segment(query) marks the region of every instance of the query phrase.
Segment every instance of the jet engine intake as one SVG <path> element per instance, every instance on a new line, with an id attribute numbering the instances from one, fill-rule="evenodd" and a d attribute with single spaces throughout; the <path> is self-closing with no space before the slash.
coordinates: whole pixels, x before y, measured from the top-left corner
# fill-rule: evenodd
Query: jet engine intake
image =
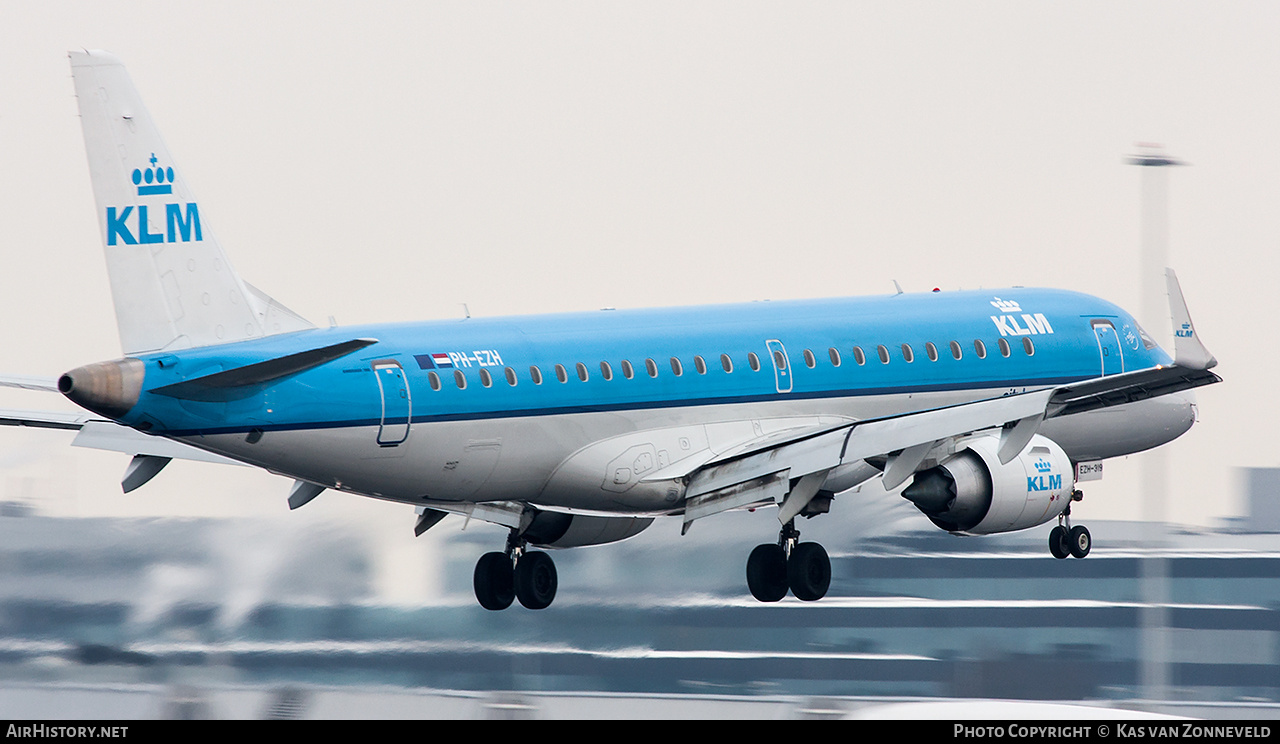
<path id="1" fill-rule="evenodd" d="M 982 435 L 961 443 L 964 449 L 942 464 L 916 474 L 911 484 L 902 491 L 902 496 L 912 502 L 939 528 L 952 532 L 976 534 L 988 534 L 1026 529 L 1046 522 L 1058 516 L 1069 504 L 1074 485 L 1074 470 L 1069 458 L 1055 442 L 1039 435 L 1033 437 L 1027 448 L 1006 465 L 998 459 L 999 437 Z"/>

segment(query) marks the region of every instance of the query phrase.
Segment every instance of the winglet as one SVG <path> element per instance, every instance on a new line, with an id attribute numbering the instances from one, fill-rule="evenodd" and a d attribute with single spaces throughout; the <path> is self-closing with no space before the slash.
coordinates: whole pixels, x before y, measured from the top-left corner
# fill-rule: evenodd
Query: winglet
<path id="1" fill-rule="evenodd" d="M 1196 333 L 1183 295 L 1176 274 L 1172 268 L 1166 268 L 1167 288 L 1174 333 L 1175 357 L 1175 364 L 1179 367 L 1198 370 L 1206 370 L 1216 366 L 1217 360 L 1200 341 Z"/>

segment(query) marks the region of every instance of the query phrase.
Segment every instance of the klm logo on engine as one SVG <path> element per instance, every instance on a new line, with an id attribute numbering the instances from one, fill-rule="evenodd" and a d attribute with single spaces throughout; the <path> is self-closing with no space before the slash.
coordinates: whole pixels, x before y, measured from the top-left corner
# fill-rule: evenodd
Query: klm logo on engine
<path id="1" fill-rule="evenodd" d="M 149 214 L 149 208 L 155 208 L 161 205 L 137 205 L 120 208 L 107 206 L 106 217 L 107 243 L 110 247 L 119 244 L 130 245 L 202 241 L 202 233 L 197 204 L 193 203 L 170 203 L 164 205 L 164 228 L 153 233 L 150 219 L 155 213 Z M 138 196 L 148 196 L 172 194 L 175 175 L 172 167 L 160 167 L 153 152 L 147 169 L 134 169 L 130 177 Z"/>
<path id="2" fill-rule="evenodd" d="M 1022 336 L 1054 333 L 1052 326 L 1043 313 L 1022 313 L 1019 302 L 1003 300 L 996 296 L 989 304 L 1006 314 L 991 317 L 1002 337 L 1007 336 Z"/>
<path id="3" fill-rule="evenodd" d="M 1052 466 L 1050 462 L 1044 459 L 1038 459 L 1033 465 L 1038 474 L 1027 478 L 1027 492 L 1040 491 L 1054 491 L 1062 488 L 1062 474 L 1052 474 Z"/>

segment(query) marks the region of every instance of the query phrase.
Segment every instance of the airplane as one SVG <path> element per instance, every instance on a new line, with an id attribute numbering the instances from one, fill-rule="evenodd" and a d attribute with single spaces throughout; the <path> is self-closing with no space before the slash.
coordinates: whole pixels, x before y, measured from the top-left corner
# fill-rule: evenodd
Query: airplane
<path id="1" fill-rule="evenodd" d="M 295 480 L 286 502 L 296 510 L 327 489 L 411 505 L 418 536 L 452 513 L 507 528 L 505 545 L 478 558 L 472 580 L 477 601 L 488 610 L 547 608 L 560 581 L 548 549 L 604 544 L 633 537 L 661 517 L 677 517 L 685 534 L 696 521 L 730 510 L 776 508 L 779 535 L 749 552 L 746 587 L 759 601 L 819 600 L 830 587 L 831 562 L 822 544 L 802 541 L 795 520 L 829 514 L 833 499 L 877 478 L 948 533 L 981 535 L 1031 528 L 1051 522 L 1049 550 L 1057 559 L 1090 554 L 1089 529 L 1070 520 L 1080 483 L 1101 478 L 1102 461 L 1163 445 L 1189 430 L 1196 418 L 1194 388 L 1222 381 L 1195 330 L 1175 272 L 1165 273 L 1175 338 L 1172 358 L 1121 307 L 1087 294 L 1054 289 L 1008 288 L 693 307 L 603 311 L 319 328 L 238 276 L 119 59 L 106 51 L 76 51 L 69 54 L 123 356 L 78 367 L 55 379 L 7 375 L 0 384 L 60 392 L 89 413 L 0 411 L 0 423 L 78 430 L 73 444 L 130 454 L 121 487 L 127 493 L 147 483 L 175 458 L 255 466 Z"/>

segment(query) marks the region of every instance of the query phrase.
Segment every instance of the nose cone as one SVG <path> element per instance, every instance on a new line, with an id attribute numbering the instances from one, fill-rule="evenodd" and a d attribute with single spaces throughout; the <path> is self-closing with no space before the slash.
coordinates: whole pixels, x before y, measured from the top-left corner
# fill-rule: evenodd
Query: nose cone
<path id="1" fill-rule="evenodd" d="M 85 409 L 115 419 L 121 418 L 129 412 L 139 400 L 145 373 L 144 363 L 138 359 L 127 358 L 118 360 L 86 365 L 67 372 L 59 378 L 58 389 L 68 398 Z"/>

